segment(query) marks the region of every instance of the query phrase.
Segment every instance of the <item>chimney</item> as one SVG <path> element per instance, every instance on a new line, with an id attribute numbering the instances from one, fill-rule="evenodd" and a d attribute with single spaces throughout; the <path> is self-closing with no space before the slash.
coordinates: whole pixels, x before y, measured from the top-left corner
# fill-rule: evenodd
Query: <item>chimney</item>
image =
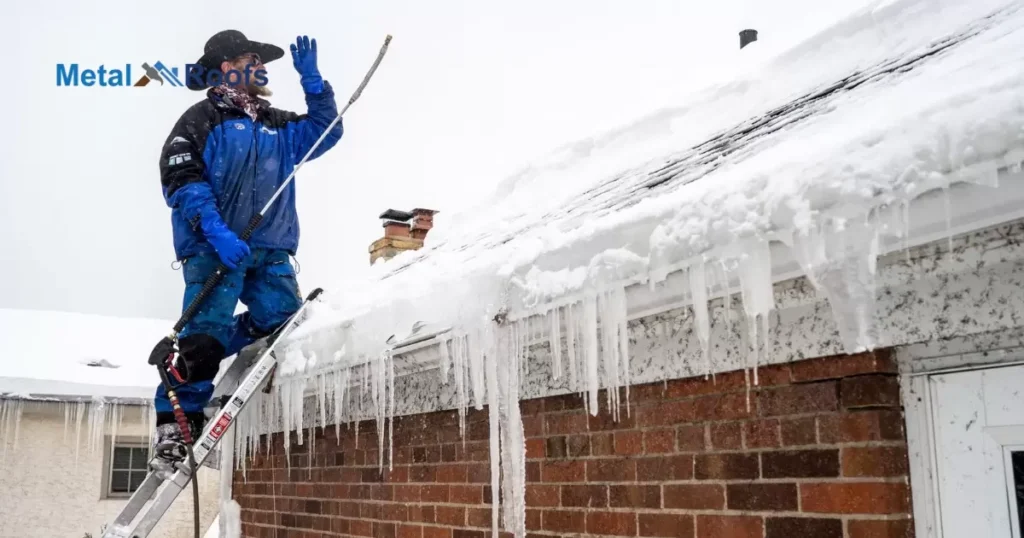
<path id="1" fill-rule="evenodd" d="M 753 42 L 757 41 L 758 34 L 757 30 L 751 29 L 746 29 L 739 32 L 740 39 L 740 49 L 742 49 L 749 44 Z"/>
<path id="2" fill-rule="evenodd" d="M 420 208 L 416 208 L 411 211 L 404 211 L 389 209 L 378 216 L 383 220 L 384 236 L 371 244 L 369 248 L 371 265 L 381 258 L 388 260 L 400 253 L 409 250 L 417 250 L 423 246 L 427 234 L 433 225 L 433 217 L 438 211 Z"/>

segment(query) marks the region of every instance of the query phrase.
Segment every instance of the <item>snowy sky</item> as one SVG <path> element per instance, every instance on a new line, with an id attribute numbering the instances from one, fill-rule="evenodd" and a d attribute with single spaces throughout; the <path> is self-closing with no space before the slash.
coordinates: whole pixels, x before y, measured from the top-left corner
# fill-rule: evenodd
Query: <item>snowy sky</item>
<path id="1" fill-rule="evenodd" d="M 206 38 L 228 27 L 285 48 L 300 33 L 318 38 L 321 71 L 345 100 L 360 80 L 388 32 L 394 35 L 391 50 L 368 89 L 345 117 L 346 135 L 337 148 L 302 169 L 297 178 L 302 237 L 298 255 L 303 289 L 323 286 L 368 264 L 367 246 L 382 233 L 377 215 L 386 208 L 429 207 L 443 211 L 434 221 L 443 228 L 446 217 L 485 197 L 499 181 L 537 157 L 568 142 L 612 128 L 667 104 L 676 104 L 715 77 L 738 51 L 738 29 L 756 27 L 763 43 L 788 48 L 866 1 L 818 2 L 814 0 L 686 2 L 675 0 L 608 1 L 580 0 L 495 2 L 382 0 L 370 3 L 314 1 L 287 4 L 257 0 L 244 9 L 212 9 L 208 3 L 184 0 L 162 9 L 124 0 L 85 3 L 14 3 L 0 20 L 0 40 L 10 75 L 0 91 L 7 121 L 0 133 L 0 187 L 3 266 L 0 281 L 0 308 L 54 310 L 124 317 L 176 318 L 181 308 L 181 274 L 174 270 L 169 214 L 160 192 L 157 159 L 163 139 L 180 114 L 203 94 L 169 86 L 140 88 L 56 88 L 56 64 L 77 62 L 83 67 L 131 65 L 136 78 L 143 62 L 182 66 L 199 58 Z M 287 57 L 268 66 L 275 107 L 304 111 L 298 77 Z M 0 327 L 0 336 L 23 329 Z"/>

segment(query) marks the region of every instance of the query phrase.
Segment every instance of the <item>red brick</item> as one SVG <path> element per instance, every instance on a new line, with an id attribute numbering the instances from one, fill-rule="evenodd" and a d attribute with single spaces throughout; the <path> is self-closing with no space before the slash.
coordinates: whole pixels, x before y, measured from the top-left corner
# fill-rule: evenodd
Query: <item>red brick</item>
<path id="1" fill-rule="evenodd" d="M 900 403 L 900 394 L 898 381 L 896 375 L 867 375 L 842 379 L 840 386 L 841 399 L 843 408 L 849 409 L 869 407 L 898 407 Z"/>
<path id="2" fill-rule="evenodd" d="M 545 404 L 544 399 L 538 397 L 537 399 L 525 400 L 520 401 L 520 411 L 523 416 L 534 415 L 541 414 L 544 410 Z"/>
<path id="3" fill-rule="evenodd" d="M 687 480 L 693 478 L 693 467 L 694 457 L 690 455 L 682 455 L 680 456 L 670 456 L 640 459 L 636 460 L 637 480 L 641 482 L 659 482 L 667 480 Z"/>
<path id="4" fill-rule="evenodd" d="M 664 508 L 698 510 L 720 510 L 725 508 L 725 491 L 724 486 L 716 484 L 688 484 L 684 485 L 664 485 Z"/>
<path id="5" fill-rule="evenodd" d="M 609 505 L 608 494 L 608 486 L 600 485 L 580 485 L 576 486 L 561 486 L 561 500 L 562 506 L 569 507 L 598 508 L 606 507 Z"/>
<path id="6" fill-rule="evenodd" d="M 404 521 L 408 520 L 408 508 L 406 504 L 392 503 L 382 505 L 381 519 L 391 521 Z"/>
<path id="7" fill-rule="evenodd" d="M 793 484 L 766 484 L 753 483 L 749 484 L 728 484 L 726 496 L 728 503 L 728 509 L 742 511 L 796 511 L 798 506 L 797 493 L 797 486 Z"/>
<path id="8" fill-rule="evenodd" d="M 757 403 L 755 395 L 751 392 L 749 400 L 745 391 L 740 393 L 716 394 L 701 397 L 693 400 L 696 407 L 696 420 L 707 421 L 732 420 L 746 418 L 755 414 L 757 410 Z"/>
<path id="9" fill-rule="evenodd" d="M 539 459 L 545 457 L 545 440 L 541 438 L 526 439 L 526 459 Z"/>
<path id="10" fill-rule="evenodd" d="M 637 480 L 636 462 L 634 460 L 618 459 L 607 459 L 603 460 L 591 460 L 586 462 L 586 478 L 588 482 L 628 482 Z"/>
<path id="11" fill-rule="evenodd" d="M 758 477 L 759 471 L 758 454 L 703 454 L 695 457 L 694 477 L 699 480 L 718 479 L 753 479 Z"/>
<path id="12" fill-rule="evenodd" d="M 706 446 L 705 433 L 705 426 L 701 425 L 693 426 L 680 426 L 677 431 L 678 445 L 679 452 L 700 452 L 704 451 Z"/>
<path id="13" fill-rule="evenodd" d="M 899 445 L 899 447 L 849 447 L 842 449 L 842 466 L 843 476 L 852 477 L 883 477 L 904 476 L 908 475 L 908 458 L 906 448 Z"/>
<path id="14" fill-rule="evenodd" d="M 903 425 L 903 419 L 900 411 L 890 410 L 866 410 L 823 416 L 818 418 L 818 431 L 820 442 L 824 444 L 889 440 L 904 440 Z"/>
<path id="15" fill-rule="evenodd" d="M 879 350 L 877 351 L 857 354 L 823 358 L 795 362 L 790 365 L 793 382 L 801 382 L 843 378 L 856 375 L 874 373 L 897 373 L 897 367 L 888 350 Z"/>
<path id="16" fill-rule="evenodd" d="M 423 538 L 452 538 L 452 529 L 440 527 L 432 527 L 428 526 L 423 528 Z"/>
<path id="17" fill-rule="evenodd" d="M 590 443 L 591 455 L 596 457 L 605 456 L 610 456 L 614 454 L 614 446 L 612 434 L 595 434 L 590 437 Z"/>
<path id="18" fill-rule="evenodd" d="M 610 506 L 614 508 L 643 508 L 654 509 L 661 508 L 661 488 L 658 486 L 627 485 L 629 486 L 611 486 L 609 490 Z"/>
<path id="19" fill-rule="evenodd" d="M 557 507 L 560 503 L 560 487 L 556 485 L 545 485 L 527 484 L 525 493 L 526 505 L 533 507 Z"/>
<path id="20" fill-rule="evenodd" d="M 914 538 L 914 532 L 911 520 L 849 520 L 847 538 Z"/>
<path id="21" fill-rule="evenodd" d="M 669 381 L 665 397 L 671 399 L 697 396 L 708 394 L 718 394 L 743 389 L 745 385 L 745 377 L 743 371 L 734 371 L 717 375 L 707 379 L 701 376 Z"/>
<path id="22" fill-rule="evenodd" d="M 793 517 L 770 517 L 765 521 L 766 533 L 766 538 L 793 538 L 797 537 L 830 538 L 844 538 L 843 531 L 843 521 L 838 519 L 799 518 Z"/>
<path id="23" fill-rule="evenodd" d="M 544 433 L 544 421 L 542 416 L 523 416 L 524 435 L 529 438 L 542 436 Z"/>
<path id="24" fill-rule="evenodd" d="M 584 461 L 569 461 L 553 462 L 547 461 L 542 464 L 541 469 L 542 482 L 583 482 L 585 478 L 587 469 Z"/>
<path id="25" fill-rule="evenodd" d="M 582 457 L 589 456 L 591 452 L 591 446 L 590 437 L 587 435 L 575 435 L 566 437 L 565 443 L 566 447 L 566 456 L 571 459 Z"/>
<path id="26" fill-rule="evenodd" d="M 596 432 L 598 431 L 629 430 L 635 428 L 636 424 L 635 416 L 626 414 L 625 405 L 621 406 L 618 418 L 606 407 L 604 398 L 602 398 L 600 408 L 597 415 L 588 415 L 588 421 L 587 430 Z M 621 391 L 623 398 L 625 391 Z"/>
<path id="27" fill-rule="evenodd" d="M 447 485 L 435 485 L 423 485 L 421 492 L 421 500 L 426 503 L 449 502 L 449 489 Z"/>
<path id="28" fill-rule="evenodd" d="M 560 436 L 555 436 L 544 439 L 545 445 L 545 456 L 550 459 L 563 459 L 567 457 L 566 437 Z"/>
<path id="29" fill-rule="evenodd" d="M 696 418 L 696 406 L 693 400 L 658 402 L 638 407 L 635 411 L 637 419 L 637 424 L 643 427 L 666 426 L 694 422 Z"/>
<path id="30" fill-rule="evenodd" d="M 586 518 L 586 530 L 587 534 L 626 536 L 636 536 L 637 532 L 637 515 L 633 512 L 588 512 Z"/>
<path id="31" fill-rule="evenodd" d="M 577 433 L 583 431 L 587 431 L 588 424 L 587 415 L 581 412 L 574 412 L 572 413 L 567 413 L 548 415 L 545 416 L 545 430 L 548 435 L 563 435 Z"/>
<path id="32" fill-rule="evenodd" d="M 544 511 L 542 515 L 542 529 L 546 531 L 551 531 L 567 533 L 582 533 L 586 531 L 585 516 L 584 512 L 568 511 Z"/>
<path id="33" fill-rule="evenodd" d="M 778 421 L 774 419 L 768 419 L 766 420 L 757 420 L 745 422 L 743 426 L 744 447 L 751 449 L 777 447 L 781 445 L 780 426 Z"/>
<path id="34" fill-rule="evenodd" d="M 758 381 L 760 387 L 767 387 L 781 385 L 787 385 L 792 383 L 792 376 L 791 369 L 789 364 L 782 364 L 763 367 L 759 367 L 758 372 Z"/>
<path id="35" fill-rule="evenodd" d="M 742 447 L 742 430 L 739 422 L 729 422 L 727 423 L 716 423 L 709 426 L 711 445 L 714 450 L 734 450 Z"/>
<path id="36" fill-rule="evenodd" d="M 909 508 L 909 492 L 905 483 L 824 483 L 814 484 L 800 484 L 801 506 L 802 511 L 808 513 L 861 514 L 905 514 Z"/>
<path id="37" fill-rule="evenodd" d="M 542 512 L 539 510 L 534 510 L 526 509 L 526 529 L 529 531 L 537 531 L 542 530 L 541 522 L 542 520 Z M 486 526 L 490 527 L 490 523 Z"/>
<path id="38" fill-rule="evenodd" d="M 467 511 L 467 525 L 471 527 L 484 528 L 490 528 L 492 524 L 492 512 L 490 508 L 469 508 Z M 528 510 L 528 513 L 534 511 Z"/>
<path id="39" fill-rule="evenodd" d="M 644 445 L 644 452 L 647 454 L 655 454 L 670 453 L 675 451 L 676 441 L 676 431 L 667 429 L 665 430 L 657 430 L 647 431 L 643 433 Z"/>
<path id="40" fill-rule="evenodd" d="M 440 483 L 466 483 L 468 475 L 468 466 L 460 464 L 449 464 L 438 466 L 436 472 L 436 481 Z"/>
<path id="41" fill-rule="evenodd" d="M 358 536 L 373 536 L 372 522 L 364 520 L 354 519 L 356 520 L 350 520 L 349 525 L 349 530 L 350 534 Z"/>
<path id="42" fill-rule="evenodd" d="M 466 522 L 466 510 L 464 507 L 442 506 L 435 506 L 436 514 L 436 521 L 438 524 L 454 526 L 463 526 Z"/>
<path id="43" fill-rule="evenodd" d="M 788 419 L 780 421 L 781 439 L 783 446 L 791 446 L 812 445 L 817 443 L 817 425 L 815 417 L 804 417 L 806 418 Z"/>
<path id="44" fill-rule="evenodd" d="M 468 482 L 472 484 L 483 484 L 491 482 L 491 473 L 489 465 L 470 465 L 468 468 Z M 527 471 L 529 475 L 530 466 L 538 466 L 541 464 L 537 462 L 527 463 Z"/>
<path id="45" fill-rule="evenodd" d="M 374 534 L 375 538 L 396 538 L 398 524 L 391 522 L 374 522 Z M 325 530 L 324 528 L 319 530 Z"/>
<path id="46" fill-rule="evenodd" d="M 764 526 L 762 518 L 753 516 L 734 516 L 698 515 L 696 522 L 696 538 L 764 538 Z"/>
<path id="47" fill-rule="evenodd" d="M 456 504 L 480 504 L 482 501 L 482 487 L 478 486 L 458 486 L 454 485 L 449 487 L 450 493 L 450 502 Z"/>
<path id="48" fill-rule="evenodd" d="M 762 416 L 771 416 L 814 413 L 834 411 L 838 409 L 838 387 L 836 381 L 827 381 L 808 384 L 787 386 L 780 388 L 763 390 L 758 400 L 760 407 L 759 411 Z"/>
<path id="49" fill-rule="evenodd" d="M 613 437 L 614 447 L 614 453 L 617 455 L 635 455 L 643 453 L 643 436 L 642 432 L 636 431 L 629 431 L 627 432 L 616 432 Z"/>
<path id="50" fill-rule="evenodd" d="M 578 394 L 574 393 L 550 397 L 544 399 L 544 408 L 546 412 L 573 410 L 581 410 L 585 408 L 585 403 L 583 397 Z"/>
<path id="51" fill-rule="evenodd" d="M 690 515 L 658 514 L 641 513 L 639 516 L 639 535 L 645 537 L 682 538 L 694 538 L 694 517 Z"/>
<path id="52" fill-rule="evenodd" d="M 839 477 L 839 451 L 835 449 L 828 449 L 824 450 L 809 450 L 770 452 L 761 453 L 762 477 L 767 478 L 814 478 Z"/>
<path id="53" fill-rule="evenodd" d="M 474 531 L 462 529 L 455 529 L 453 532 L 453 538 L 486 538 L 487 535 L 482 531 Z"/>

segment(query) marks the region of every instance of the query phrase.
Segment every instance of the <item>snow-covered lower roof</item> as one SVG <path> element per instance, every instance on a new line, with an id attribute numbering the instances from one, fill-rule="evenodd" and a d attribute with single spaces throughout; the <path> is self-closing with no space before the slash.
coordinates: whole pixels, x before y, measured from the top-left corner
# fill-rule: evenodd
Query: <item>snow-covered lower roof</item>
<path id="1" fill-rule="evenodd" d="M 0 324 L 3 336 L 4 359 L 0 361 L 0 397 L 71 399 L 98 397 L 121 399 L 152 399 L 159 378 L 154 368 L 147 363 L 150 352 L 158 340 L 169 333 L 174 324 L 172 320 L 130 319 L 62 312 L 0 309 Z"/>
<path id="2" fill-rule="evenodd" d="M 868 259 L 879 233 L 900 233 L 900 207 L 921 194 L 960 181 L 990 183 L 999 168 L 1024 161 L 1024 14 L 1019 3 L 1006 1 L 934 2 L 927 0 L 883 0 L 870 5 L 791 50 L 768 60 L 744 58 L 749 48 L 737 52 L 738 78 L 684 98 L 678 107 L 661 110 L 619 129 L 572 144 L 501 183 L 492 200 L 445 223 L 439 220 L 425 249 L 406 253 L 328 288 L 328 304 L 320 305 L 296 336 L 305 338 L 302 353 L 291 353 L 281 373 L 298 376 L 347 357 L 372 356 L 389 347 L 385 340 L 419 321 L 465 333 L 490 321 L 498 310 L 510 310 L 513 317 L 540 312 L 588 290 L 663 279 L 670 272 L 700 267 L 700 288 L 708 289 L 714 279 L 710 265 L 731 267 L 748 314 L 764 314 L 772 307 L 762 274 L 769 240 L 789 243 L 809 276 L 823 278 L 836 254 Z M 858 327 L 846 327 L 851 348 L 872 346 Z M 834 301 L 850 290 L 825 290 Z M 890 215 L 881 218 L 878 208 L 890 208 Z M 862 270 L 873 272 L 872 260 Z"/>

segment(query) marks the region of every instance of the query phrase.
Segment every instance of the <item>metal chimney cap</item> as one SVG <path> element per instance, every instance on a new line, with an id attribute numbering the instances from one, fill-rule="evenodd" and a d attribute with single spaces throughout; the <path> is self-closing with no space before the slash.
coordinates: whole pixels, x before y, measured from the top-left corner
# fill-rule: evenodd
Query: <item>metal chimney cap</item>
<path id="1" fill-rule="evenodd" d="M 758 32 L 754 29 L 744 29 L 739 32 L 740 42 L 740 48 L 742 49 L 747 45 L 758 40 Z"/>

